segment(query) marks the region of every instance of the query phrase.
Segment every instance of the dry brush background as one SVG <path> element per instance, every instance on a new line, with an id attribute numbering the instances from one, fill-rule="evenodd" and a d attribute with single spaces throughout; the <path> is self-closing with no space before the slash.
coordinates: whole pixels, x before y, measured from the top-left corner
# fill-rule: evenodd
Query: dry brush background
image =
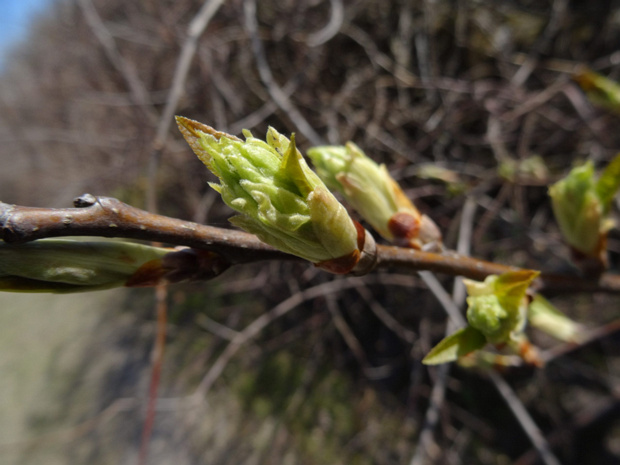
<path id="1" fill-rule="evenodd" d="M 282 132 L 296 132 L 301 147 L 352 140 L 376 160 L 386 163 L 421 209 L 441 225 L 448 247 L 456 248 L 466 200 L 477 209 L 463 221 L 473 229 L 469 242 L 472 256 L 538 269 L 571 270 L 567 253 L 553 220 L 546 187 L 576 162 L 591 159 L 600 167 L 620 149 L 619 116 L 592 105 L 570 77 L 584 65 L 620 80 L 620 2 L 614 1 L 316 0 L 312 1 L 58 0 L 50 13 L 40 18 L 28 41 L 16 47 L 0 77 L 0 199 L 6 202 L 49 207 L 66 206 L 82 192 L 115 196 L 133 205 L 177 217 L 224 226 L 230 213 L 205 182 L 210 178 L 167 118 L 169 110 L 237 135 L 245 127 L 262 136 L 270 124 Z M 438 372 L 420 365 L 421 356 L 444 334 L 446 316 L 434 296 L 418 278 L 384 273 L 362 278 L 334 278 L 301 263 L 272 263 L 235 270 L 211 283 L 170 288 L 170 328 L 150 463 L 412 464 L 422 446 L 429 463 L 531 464 L 538 459 L 522 429 L 484 374 L 457 368 L 450 371 L 434 440 L 420 446 L 419 437 Z M 96 330 L 92 326 L 75 364 L 49 366 L 49 405 L 27 412 L 28 437 L 0 446 L 0 463 L 61 463 L 135 463 L 142 427 L 154 330 L 153 299 L 150 290 L 120 294 L 94 293 L 91 301 L 102 308 Z M 617 333 L 552 361 L 544 370 L 512 369 L 504 373 L 564 464 L 611 464 L 620 461 L 620 343 Z M 618 318 L 618 298 L 604 295 L 550 296 L 562 310 L 593 328 Z M 273 309 L 283 312 L 228 360 L 224 358 L 231 338 Z M 610 233 L 611 263 L 617 267 L 620 244 L 618 232 Z M 185 79 L 175 80 L 184 49 L 190 59 Z M 69 307 L 92 296 L 62 297 Z M 559 344 L 532 334 L 545 349 Z"/>

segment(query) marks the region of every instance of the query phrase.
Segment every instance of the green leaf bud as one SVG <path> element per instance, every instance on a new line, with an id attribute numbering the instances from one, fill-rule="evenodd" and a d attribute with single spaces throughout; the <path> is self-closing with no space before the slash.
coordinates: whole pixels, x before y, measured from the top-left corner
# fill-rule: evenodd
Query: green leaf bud
<path id="1" fill-rule="evenodd" d="M 309 149 L 308 154 L 316 168 L 319 175 L 332 190 L 339 191 L 350 205 L 383 237 L 402 246 L 418 248 L 430 243 L 439 244 L 442 238 L 437 227 L 426 215 L 422 215 L 404 193 L 383 164 L 379 165 L 371 159 L 353 142 L 349 142 L 344 146 L 322 146 Z"/>
<path id="2" fill-rule="evenodd" d="M 0 291 L 17 292 L 40 292 L 63 293 L 85 292 L 120 287 L 145 287 L 154 286 L 162 282 L 174 283 L 189 280 L 207 280 L 219 275 L 228 268 L 229 264 L 217 254 L 209 251 L 186 248 L 170 249 L 123 241 L 84 238 L 86 239 L 43 239 L 22 244 L 8 244 L 0 241 Z"/>
<path id="3" fill-rule="evenodd" d="M 240 214 L 230 220 L 233 224 L 257 236 L 263 241 L 282 251 L 298 256 L 320 265 L 334 260 L 345 259 L 355 264 L 360 256 L 357 228 L 345 209 L 329 191 L 321 179 L 309 168 L 300 152 L 296 148 L 294 135 L 289 139 L 270 127 L 267 133 L 266 142 L 253 137 L 249 131 L 244 131 L 245 141 L 214 130 L 208 126 L 182 117 L 177 117 L 177 122 L 182 133 L 196 154 L 219 179 L 220 184 L 211 184 L 221 195 L 224 202 Z M 340 272 L 347 272 L 352 270 L 344 269 Z"/>
<path id="4" fill-rule="evenodd" d="M 51 292 L 60 293 L 89 291 L 124 286 L 145 263 L 161 260 L 171 249 L 166 249 L 119 241 L 60 239 L 42 239 L 24 244 L 7 244 L 0 241 L 0 290 L 18 292 Z"/>
<path id="5" fill-rule="evenodd" d="M 501 275 L 492 275 L 487 277 L 484 282 L 478 282 L 466 279 L 464 280 L 469 296 L 467 300 L 468 305 L 467 314 L 467 319 L 470 325 L 484 334 L 488 341 L 495 344 L 516 341 L 523 330 L 526 322 L 527 306 L 526 292 L 531 281 L 540 273 L 536 271 L 524 270 L 505 273 Z"/>
<path id="6" fill-rule="evenodd" d="M 606 236 L 613 223 L 607 216 L 613 197 L 617 191 L 619 182 L 620 166 L 618 156 L 598 182 L 595 177 L 593 164 L 588 162 L 581 166 L 574 168 L 567 176 L 550 187 L 549 192 L 551 197 L 554 214 L 565 239 L 572 248 L 587 257 L 605 262 L 605 250 Z"/>

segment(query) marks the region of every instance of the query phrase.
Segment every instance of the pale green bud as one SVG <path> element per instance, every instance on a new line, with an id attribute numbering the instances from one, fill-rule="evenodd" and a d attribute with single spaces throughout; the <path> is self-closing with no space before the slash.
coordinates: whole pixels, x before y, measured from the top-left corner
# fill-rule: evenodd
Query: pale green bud
<path id="1" fill-rule="evenodd" d="M 483 283 L 467 279 L 463 280 L 468 292 L 467 326 L 446 337 L 435 346 L 424 359 L 423 363 L 430 365 L 454 361 L 485 346 L 487 342 L 494 344 L 506 344 L 519 354 L 524 360 L 537 365 L 541 362 L 534 347 L 530 344 L 523 332 L 526 322 L 528 308 L 526 294 L 529 285 L 539 272 L 531 270 L 521 270 L 487 277 Z"/>
<path id="2" fill-rule="evenodd" d="M 508 315 L 507 311 L 503 308 L 498 297 L 494 295 L 482 295 L 475 297 L 469 297 L 467 300 L 468 305 L 467 316 L 469 324 L 473 327 L 478 329 L 485 335 L 498 333 L 502 326 L 503 321 Z"/>
<path id="3" fill-rule="evenodd" d="M 164 248 L 123 241 L 85 238 L 73 239 L 43 239 L 22 244 L 8 244 L 0 241 L 0 291 L 17 292 L 41 292 L 62 293 L 85 292 L 120 287 L 151 287 L 163 282 L 170 283 L 192 280 L 207 280 L 219 275 L 228 268 L 229 263 L 217 254 L 209 251 L 189 248 Z"/>
<path id="4" fill-rule="evenodd" d="M 574 168 L 567 176 L 550 187 L 549 192 L 551 197 L 554 214 L 565 239 L 572 248 L 586 256 L 604 261 L 605 243 L 606 234 L 614 223 L 606 216 L 611 202 L 618 188 L 620 165 L 617 158 L 609 166 L 599 181 L 595 177 L 593 164 L 588 162 L 581 166 Z"/>
<path id="5" fill-rule="evenodd" d="M 468 305 L 467 314 L 467 319 L 470 325 L 485 335 L 488 341 L 495 344 L 517 340 L 519 334 L 523 332 L 527 315 L 527 305 L 526 292 L 530 283 L 539 273 L 535 271 L 524 270 L 520 271 L 488 276 L 483 283 L 466 279 L 464 280 L 469 296 L 467 300 Z"/>
<path id="6" fill-rule="evenodd" d="M 352 256 L 359 257 L 357 229 L 346 210 L 329 191 L 322 181 L 308 166 L 295 145 L 294 135 L 290 140 L 270 127 L 265 142 L 253 137 L 249 131 L 244 131 L 245 141 L 214 130 L 210 127 L 182 117 L 177 117 L 177 122 L 182 133 L 196 154 L 220 180 L 220 184 L 211 184 L 221 195 L 225 203 L 241 214 L 231 219 L 232 223 L 257 236 L 263 241 L 283 251 L 303 258 L 317 264 L 328 261 Z"/>
<path id="7" fill-rule="evenodd" d="M 0 242 L 0 290 L 16 292 L 51 292 L 60 293 L 89 291 L 124 286 L 142 266 L 150 262 L 160 263 L 162 258 L 171 250 L 126 242 L 97 240 L 51 239 L 41 239 L 36 241 L 17 245 Z"/>
<path id="8" fill-rule="evenodd" d="M 426 216 L 421 214 L 390 175 L 385 165 L 379 165 L 371 159 L 354 143 L 349 142 L 344 146 L 322 146 L 309 149 L 308 154 L 316 168 L 319 175 L 331 189 L 341 192 L 346 200 L 381 236 L 402 246 L 408 246 L 419 248 L 428 243 L 440 243 L 441 236 L 435 224 Z"/>
<path id="9" fill-rule="evenodd" d="M 552 305 L 549 301 L 539 294 L 536 294 L 528 309 L 528 320 L 531 326 L 543 331 L 560 340 L 568 342 L 579 342 L 581 337 L 585 332 L 582 326 L 569 318 Z"/>
<path id="10" fill-rule="evenodd" d="M 330 189 L 342 192 L 347 201 L 356 210 L 384 237 L 392 240 L 393 236 L 388 227 L 388 223 L 393 214 L 399 211 L 402 206 L 398 205 L 392 184 L 392 180 L 384 165 L 379 165 L 369 158 L 354 144 L 350 142 L 345 146 L 335 146 L 315 147 L 308 150 L 308 155 L 314 163 L 318 173 Z M 417 212 L 413 206 L 408 204 L 405 208 Z"/>

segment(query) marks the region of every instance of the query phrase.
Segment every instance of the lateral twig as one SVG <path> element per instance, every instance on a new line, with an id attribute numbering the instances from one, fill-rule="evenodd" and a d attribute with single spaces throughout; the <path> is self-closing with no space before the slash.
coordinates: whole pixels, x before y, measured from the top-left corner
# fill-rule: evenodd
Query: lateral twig
<path id="1" fill-rule="evenodd" d="M 448 377 L 452 364 L 444 364 L 437 368 L 436 375 L 430 397 L 430 403 L 425 415 L 423 426 L 419 436 L 418 443 L 414 454 L 409 465 L 422 465 L 429 454 L 433 440 L 433 434 L 440 416 L 440 411 L 444 403 Z M 465 300 L 466 295 L 463 283 L 460 279 L 455 280 L 451 300 L 448 296 L 446 291 L 432 274 L 419 273 L 431 290 L 435 289 L 434 294 L 444 308 L 449 318 L 446 327 L 446 337 L 459 327 L 464 327 L 467 323 L 457 307 Z M 473 198 L 469 198 L 464 205 L 461 217 L 458 242 L 458 252 L 462 254 L 468 254 L 470 250 L 473 231 L 473 225 L 476 203 Z"/>
<path id="2" fill-rule="evenodd" d="M 136 69 L 133 64 L 124 59 L 117 47 L 113 37 L 106 27 L 94 6 L 91 0 L 79 0 L 78 4 L 83 12 L 86 20 L 94 34 L 101 44 L 108 58 L 116 70 L 121 74 L 129 89 L 132 102 L 139 106 L 152 121 L 155 117 L 148 92 L 139 77 Z"/>
<path id="3" fill-rule="evenodd" d="M 498 391 L 519 422 L 519 423 L 529 438 L 545 465 L 560 465 L 559 461 L 552 451 L 548 443 L 539 428 L 533 420 L 520 400 L 507 382 L 497 373 L 493 371 L 489 371 L 488 375 L 491 380 Z"/>

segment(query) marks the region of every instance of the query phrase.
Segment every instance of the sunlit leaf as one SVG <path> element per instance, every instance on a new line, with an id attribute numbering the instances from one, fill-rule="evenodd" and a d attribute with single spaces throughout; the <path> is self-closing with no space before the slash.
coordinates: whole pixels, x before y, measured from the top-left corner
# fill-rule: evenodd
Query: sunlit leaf
<path id="1" fill-rule="evenodd" d="M 446 337 L 435 346 L 426 356 L 422 362 L 427 365 L 435 365 L 454 361 L 461 357 L 481 348 L 486 344 L 486 339 L 483 333 L 471 326 L 467 326 Z"/>

